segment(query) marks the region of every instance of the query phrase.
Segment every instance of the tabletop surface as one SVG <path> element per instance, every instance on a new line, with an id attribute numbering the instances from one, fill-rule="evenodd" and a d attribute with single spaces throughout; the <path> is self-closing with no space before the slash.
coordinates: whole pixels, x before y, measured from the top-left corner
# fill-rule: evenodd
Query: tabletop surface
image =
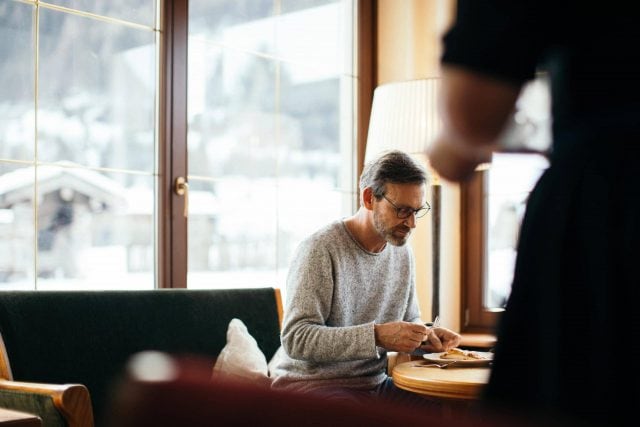
<path id="1" fill-rule="evenodd" d="M 403 389 L 428 396 L 452 399 L 473 400 L 478 398 L 483 387 L 487 383 L 490 372 L 490 366 L 474 367 L 457 367 L 453 366 L 443 369 L 436 367 L 425 367 L 431 363 L 424 359 L 396 364 L 392 374 L 394 384 Z"/>

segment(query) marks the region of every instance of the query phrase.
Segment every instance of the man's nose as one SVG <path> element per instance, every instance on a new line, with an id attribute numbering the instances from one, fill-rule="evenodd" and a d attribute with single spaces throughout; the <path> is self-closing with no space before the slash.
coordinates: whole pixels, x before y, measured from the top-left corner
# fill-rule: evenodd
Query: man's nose
<path id="1" fill-rule="evenodd" d="M 416 215 L 414 211 L 410 216 L 405 219 L 405 224 L 409 227 L 411 228 L 415 228 L 416 226 Z"/>

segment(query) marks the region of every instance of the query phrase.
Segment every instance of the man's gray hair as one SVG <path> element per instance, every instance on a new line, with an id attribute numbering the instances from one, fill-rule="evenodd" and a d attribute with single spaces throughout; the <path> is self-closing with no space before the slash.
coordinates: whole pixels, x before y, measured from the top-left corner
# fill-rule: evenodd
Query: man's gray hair
<path id="1" fill-rule="evenodd" d="M 368 162 L 365 166 L 361 175 L 359 187 L 361 194 L 365 188 L 369 187 L 373 190 L 373 195 L 379 200 L 386 194 L 386 183 L 403 184 L 408 183 L 423 184 L 427 184 L 427 174 L 425 169 L 409 155 L 399 150 L 391 150 L 383 153 L 378 157 Z"/>

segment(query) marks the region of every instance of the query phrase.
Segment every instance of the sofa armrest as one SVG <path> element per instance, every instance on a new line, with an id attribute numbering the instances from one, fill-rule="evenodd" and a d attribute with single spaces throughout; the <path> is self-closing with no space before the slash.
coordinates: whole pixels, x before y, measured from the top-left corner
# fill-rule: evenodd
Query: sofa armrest
<path id="1" fill-rule="evenodd" d="M 62 385 L 12 381 L 0 378 L 0 406 L 34 414 L 42 418 L 46 425 L 58 425 L 72 427 L 93 427 L 94 423 L 90 396 L 87 388 L 80 384 L 66 384 Z"/>

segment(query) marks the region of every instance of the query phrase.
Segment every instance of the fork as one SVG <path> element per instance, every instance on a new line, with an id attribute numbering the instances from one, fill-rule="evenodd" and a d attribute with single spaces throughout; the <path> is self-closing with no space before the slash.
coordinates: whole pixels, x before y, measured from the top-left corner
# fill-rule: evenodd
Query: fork
<path id="1" fill-rule="evenodd" d="M 437 315 L 434 320 L 433 322 L 429 322 L 425 323 L 425 326 L 429 327 L 431 330 L 440 326 L 440 320 L 439 315 Z M 424 345 L 428 343 L 428 341 L 424 341 L 420 344 L 423 345 Z"/>
<path id="2" fill-rule="evenodd" d="M 435 363 L 423 364 L 415 365 L 415 367 L 426 368 L 431 367 L 435 367 L 439 368 L 444 369 L 458 362 L 455 359 L 454 361 L 438 364 L 440 363 Z"/>
<path id="3" fill-rule="evenodd" d="M 440 320 L 439 315 L 437 315 L 434 320 L 431 324 L 431 328 L 436 328 L 440 326 Z"/>

